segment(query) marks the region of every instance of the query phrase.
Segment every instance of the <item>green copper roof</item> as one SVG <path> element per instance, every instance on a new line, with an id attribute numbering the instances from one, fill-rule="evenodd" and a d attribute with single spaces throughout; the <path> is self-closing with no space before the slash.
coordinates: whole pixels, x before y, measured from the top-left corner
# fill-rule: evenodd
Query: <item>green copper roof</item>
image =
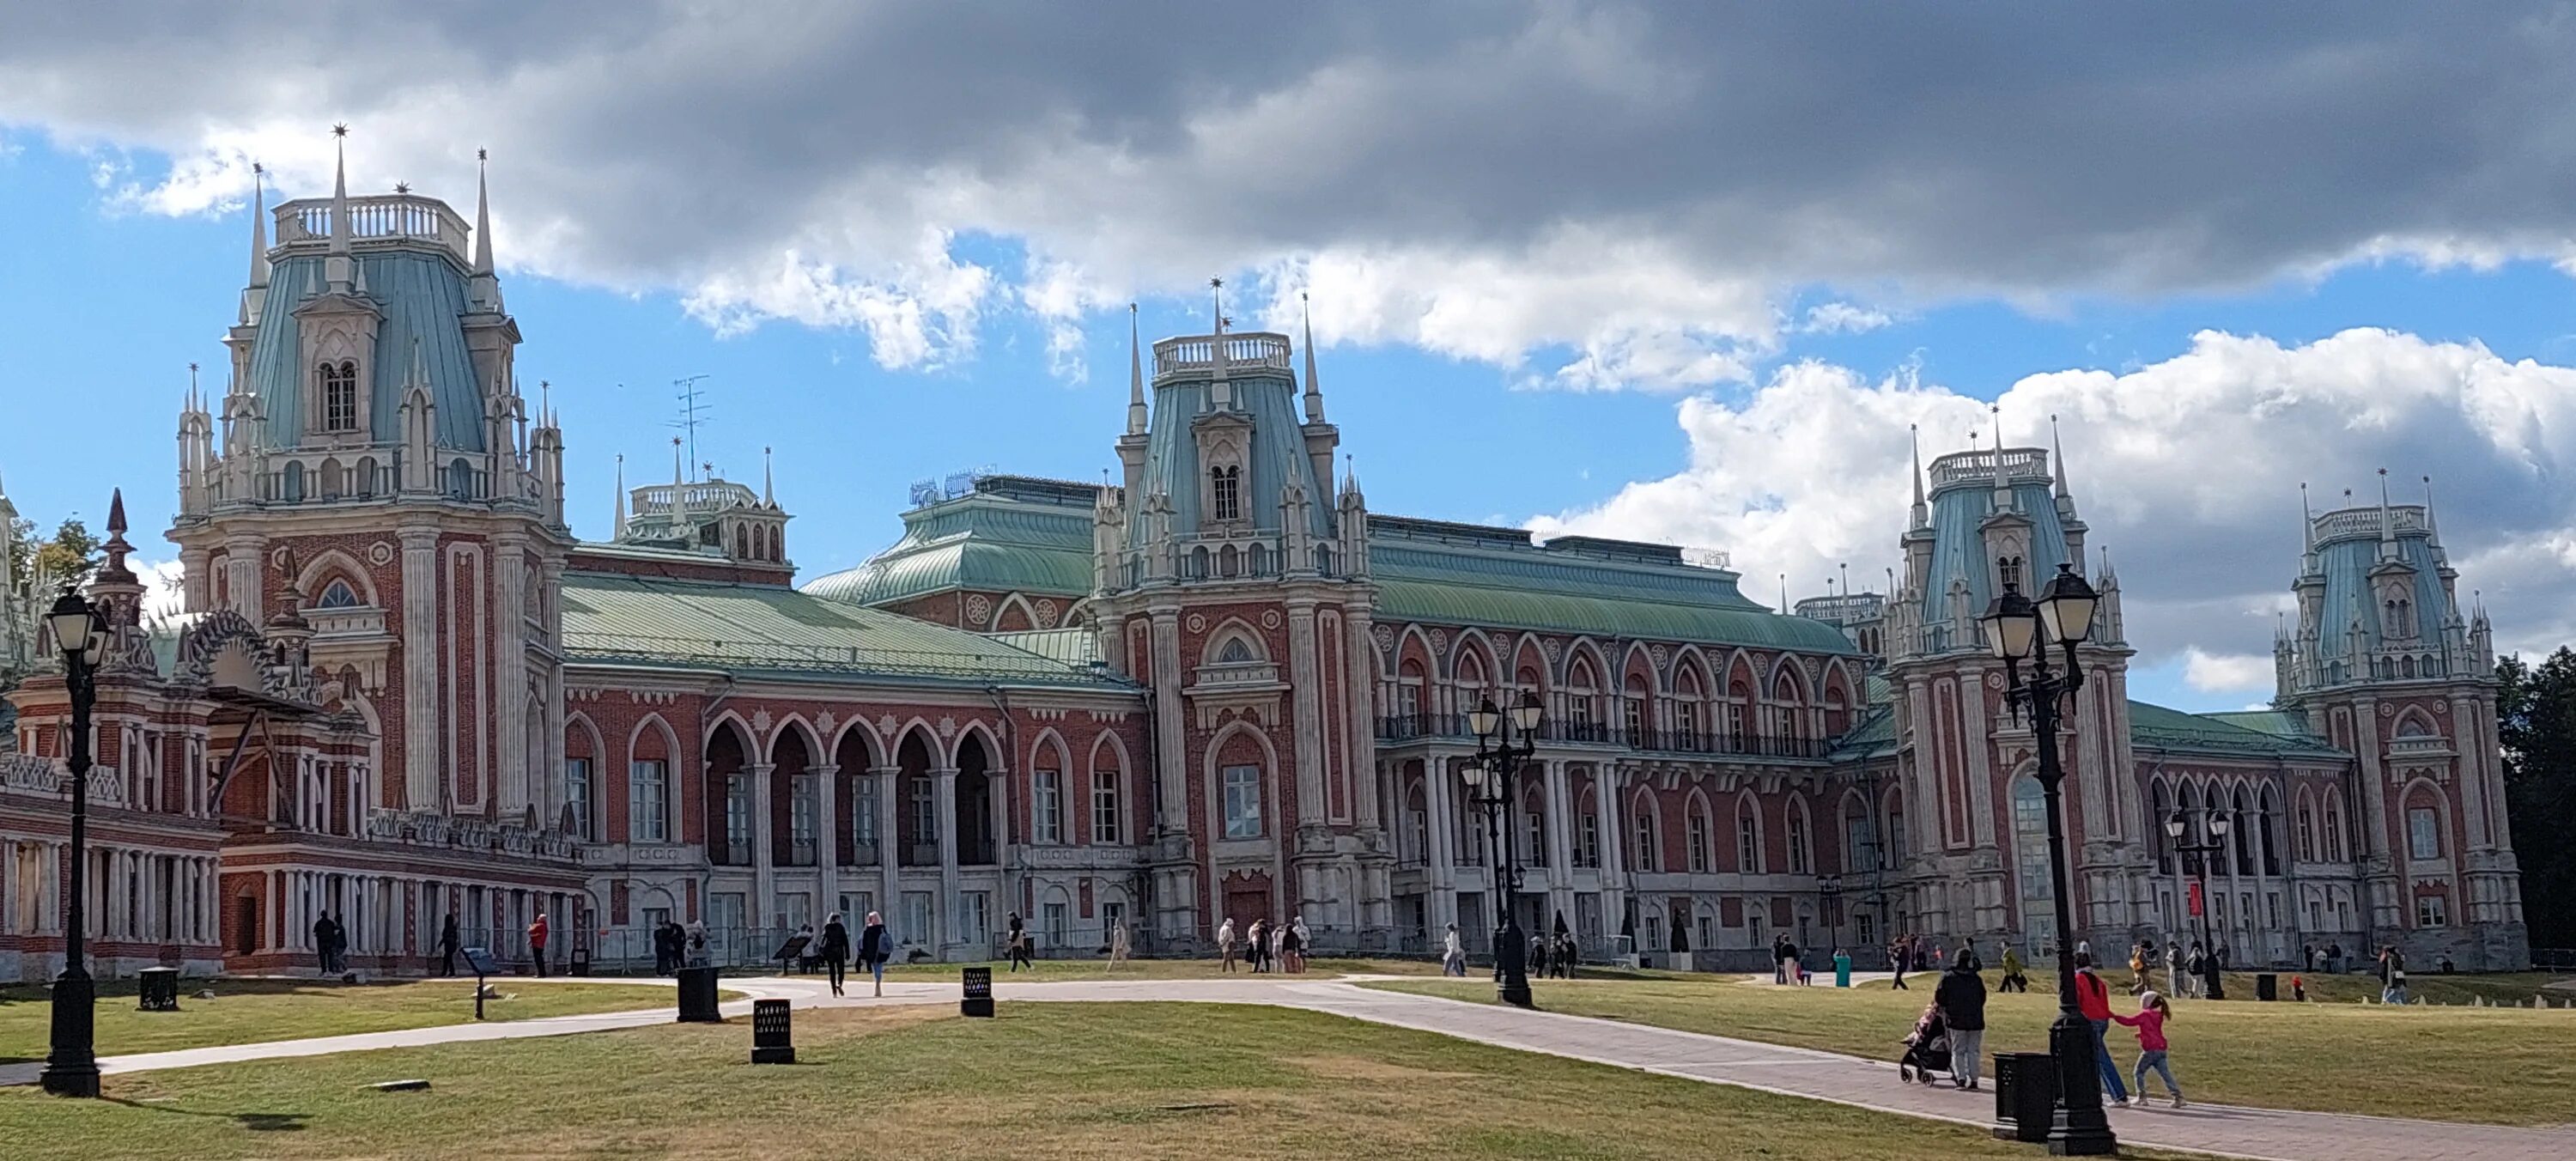
<path id="1" fill-rule="evenodd" d="M 1087 628 L 1057 628 L 1055 629 L 996 633 L 984 635 L 989 639 L 1070 665 L 1089 666 L 1102 663 L 1095 633 Z"/>
<path id="2" fill-rule="evenodd" d="M 2223 719 L 2221 715 L 2197 715 L 2134 700 L 2129 702 L 2133 748 L 2140 749 L 2245 756 L 2291 756 L 2333 758 L 2345 756 L 2325 741 L 2302 732 L 2286 733 L 2243 725 Z"/>
<path id="3" fill-rule="evenodd" d="M 1894 756 L 1898 750 L 1894 706 L 1882 702 L 1868 710 L 1850 730 L 1832 741 L 1831 757 L 1837 761 L 1844 761 Z"/>
<path id="4" fill-rule="evenodd" d="M 993 639 L 898 615 L 825 600 L 782 587 L 674 580 L 601 573 L 568 573 L 562 591 L 566 659 L 581 663 L 697 666 L 738 674 L 785 673 L 850 680 L 1060 686 L 1124 690 L 1130 685 L 1098 671 Z"/>
<path id="5" fill-rule="evenodd" d="M 857 567 L 822 576 L 800 587 L 811 596 L 856 605 L 885 605 L 935 593 L 960 590 L 1045 594 L 1078 599 L 1092 589 L 1092 512 L 1096 487 L 1004 475 L 980 478 L 968 494 L 915 508 L 904 514 L 905 531 L 898 542 Z"/>

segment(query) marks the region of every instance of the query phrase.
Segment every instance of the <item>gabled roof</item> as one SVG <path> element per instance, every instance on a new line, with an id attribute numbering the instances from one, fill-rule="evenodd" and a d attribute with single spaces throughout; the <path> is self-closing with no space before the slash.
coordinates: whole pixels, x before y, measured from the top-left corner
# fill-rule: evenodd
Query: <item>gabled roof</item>
<path id="1" fill-rule="evenodd" d="M 877 610 L 856 607 L 779 587 L 576 572 L 566 574 L 562 593 L 566 660 L 589 664 L 683 665 L 739 674 L 793 674 L 812 679 L 966 685 L 1054 686 L 1130 692 L 1133 685 L 1097 670 L 1017 647 L 1007 642 Z"/>
<path id="2" fill-rule="evenodd" d="M 2132 699 L 2129 704 L 2132 744 L 2134 749 L 2233 756 L 2339 758 L 2347 756 L 2324 740 L 2301 731 L 2283 732 L 2245 726 L 2223 718 L 2244 716 L 2193 714 Z"/>

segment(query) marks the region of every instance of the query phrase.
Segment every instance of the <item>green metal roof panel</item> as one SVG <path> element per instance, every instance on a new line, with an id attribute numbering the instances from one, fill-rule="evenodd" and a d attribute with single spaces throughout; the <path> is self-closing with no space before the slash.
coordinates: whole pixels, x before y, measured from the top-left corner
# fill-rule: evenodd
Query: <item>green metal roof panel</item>
<path id="1" fill-rule="evenodd" d="M 399 404 L 415 372 L 414 341 L 418 342 L 419 366 L 426 371 L 437 420 L 435 444 L 442 448 L 476 452 L 484 448 L 483 391 L 478 387 L 460 319 L 466 312 L 466 272 L 443 256 L 405 249 L 360 255 L 353 260 L 370 299 L 382 314 L 375 336 L 369 392 L 371 437 L 378 445 L 401 442 Z M 303 441 L 305 384 L 300 325 L 292 311 L 325 290 L 323 255 L 301 255 L 278 260 L 265 295 L 261 325 L 251 347 L 250 388 L 260 396 L 271 446 L 293 446 Z"/>
<path id="2" fill-rule="evenodd" d="M 1071 666 L 1084 667 L 1103 664 L 1094 631 L 1079 627 L 986 634 L 991 639 Z"/>
<path id="3" fill-rule="evenodd" d="M 978 684 L 1032 684 L 1129 689 L 1121 680 L 1001 641 L 890 613 L 858 608 L 781 587 L 663 579 L 601 573 L 568 573 L 562 590 L 566 656 L 579 661 L 688 664 L 734 672 L 795 672 Z"/>
<path id="4" fill-rule="evenodd" d="M 1832 741 L 1831 756 L 1835 761 L 1892 756 L 1897 752 L 1897 735 L 1894 706 L 1880 703 L 1869 710 L 1850 730 Z"/>
<path id="5" fill-rule="evenodd" d="M 1718 607 L 1380 577 L 1375 617 L 1382 621 L 1416 620 L 1442 624 L 1494 626 L 1653 640 L 1735 645 L 1849 655 L 1855 650 L 1838 629 L 1824 623 L 1761 610 Z"/>
<path id="6" fill-rule="evenodd" d="M 2238 727 L 2286 737 L 2312 739 L 2304 715 L 2286 711 L 2271 710 L 2205 712 L 2196 716 Z"/>
<path id="7" fill-rule="evenodd" d="M 820 598 L 858 605 L 883 605 L 935 593 L 963 589 L 1044 594 L 1078 599 L 1092 589 L 1092 511 L 1089 503 L 1012 486 L 1017 477 L 993 477 L 965 496 L 920 507 L 904 514 L 905 533 L 896 543 L 859 566 L 822 576 L 802 586 L 804 592 Z"/>
<path id="8" fill-rule="evenodd" d="M 2339 757 L 2346 756 L 2323 740 L 2303 733 L 2287 736 L 2227 722 L 2212 715 L 2193 714 L 2132 699 L 2129 703 L 2133 748 L 2244 756 L 2286 756 Z"/>

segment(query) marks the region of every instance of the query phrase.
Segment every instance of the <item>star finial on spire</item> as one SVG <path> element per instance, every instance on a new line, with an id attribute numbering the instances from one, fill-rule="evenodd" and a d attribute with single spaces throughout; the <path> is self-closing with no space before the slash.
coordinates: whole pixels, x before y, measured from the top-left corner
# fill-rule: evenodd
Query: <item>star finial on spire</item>
<path id="1" fill-rule="evenodd" d="M 478 162 L 488 160 L 488 149 L 484 148 L 477 148 L 477 155 Z"/>
<path id="2" fill-rule="evenodd" d="M 398 195 L 406 195 L 410 193 L 411 188 L 407 181 L 398 181 L 394 187 L 394 192 Z"/>
<path id="3" fill-rule="evenodd" d="M 338 138 L 344 138 L 348 134 L 349 128 L 345 122 L 334 123 L 332 130 L 333 135 Z"/>

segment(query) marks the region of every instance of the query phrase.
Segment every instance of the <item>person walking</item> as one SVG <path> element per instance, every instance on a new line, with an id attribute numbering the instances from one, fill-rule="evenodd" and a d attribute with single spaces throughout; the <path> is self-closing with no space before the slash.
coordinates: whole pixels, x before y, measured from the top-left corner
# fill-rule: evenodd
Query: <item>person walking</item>
<path id="1" fill-rule="evenodd" d="M 1905 978 L 1910 964 L 1909 960 L 1912 953 L 1912 935 L 1900 934 L 1890 948 L 1890 960 L 1892 972 L 1891 986 L 1896 990 L 1910 990 Z"/>
<path id="2" fill-rule="evenodd" d="M 1795 985 L 1802 983 L 1801 962 L 1801 950 L 1797 944 L 1783 935 L 1781 939 L 1780 952 L 1785 978 L 1784 982 Z"/>
<path id="3" fill-rule="evenodd" d="M 1528 940 L 1528 975 L 1537 978 L 1545 978 L 1549 975 L 1552 944 L 1544 933 L 1533 933 Z"/>
<path id="4" fill-rule="evenodd" d="M 2326 969 L 2327 974 L 2340 974 L 2343 970 L 2344 953 L 2338 941 L 2329 943 L 2325 951 Z"/>
<path id="5" fill-rule="evenodd" d="M 1265 971 L 1265 958 L 1267 923 L 1266 918 L 1257 918 L 1248 926 L 1245 956 L 1253 973 L 1259 974 Z"/>
<path id="6" fill-rule="evenodd" d="M 1015 973 L 1024 969 L 1033 970 L 1033 961 L 1029 951 L 1028 936 L 1023 919 L 1014 911 L 1008 915 L 1006 935 L 1006 953 L 1009 963 L 1008 971 Z"/>
<path id="7" fill-rule="evenodd" d="M 1774 986 L 1787 984 L 1787 957 L 1785 952 L 1787 938 L 1785 934 L 1776 935 L 1770 952 L 1774 963 Z"/>
<path id="8" fill-rule="evenodd" d="M 1834 969 L 1835 987 L 1847 989 L 1851 986 L 1851 958 L 1847 950 L 1838 947 L 1833 951 L 1832 961 Z"/>
<path id="9" fill-rule="evenodd" d="M 1573 979 L 1579 956 L 1579 947 L 1570 932 L 1560 931 L 1557 936 L 1557 953 L 1555 957 L 1555 965 L 1558 978 Z"/>
<path id="10" fill-rule="evenodd" d="M 1226 917 L 1221 923 L 1216 935 L 1221 957 L 1221 970 L 1226 973 L 1234 973 L 1236 969 L 1236 949 L 1237 934 L 1234 921 L 1231 917 Z"/>
<path id="11" fill-rule="evenodd" d="M 2185 966 L 2190 983 L 2186 994 L 2194 998 L 2205 998 L 2207 994 L 2207 973 L 2209 962 L 2207 952 L 2196 939 L 2192 944 L 2185 960 Z"/>
<path id="12" fill-rule="evenodd" d="M 2164 949 L 2164 956 L 2171 994 L 2178 996 L 2187 996 L 2189 992 L 2183 969 L 2184 957 L 2180 942 L 2169 937 Z"/>
<path id="13" fill-rule="evenodd" d="M 2139 997 L 2140 1009 L 2136 1016 L 2113 1015 L 2113 1020 L 2135 1029 L 2141 1050 L 2134 1069 L 2135 1094 L 2128 1103 L 2143 1106 L 2147 1100 L 2147 1074 L 2151 1068 L 2160 1077 L 2171 1096 L 2171 1106 L 2178 1109 L 2185 1107 L 2186 1102 L 2170 1068 L 2168 1039 L 2163 1027 L 2172 1017 L 2170 1006 L 2162 995 L 2150 989 Z"/>
<path id="14" fill-rule="evenodd" d="M 1446 925 L 1442 954 L 1442 969 L 1444 975 L 1462 977 L 1466 976 L 1466 955 L 1456 923 Z"/>
<path id="15" fill-rule="evenodd" d="M 1104 969 L 1104 974 L 1114 972 L 1115 967 L 1129 958 L 1130 945 L 1127 924 L 1122 920 L 1113 921 L 1111 927 L 1108 959 Z"/>
<path id="16" fill-rule="evenodd" d="M 2093 1026 L 2097 1051 L 2097 1070 L 2110 1099 L 2115 1103 L 2124 1103 L 2128 1095 L 2118 1067 L 2103 1038 L 2112 1014 L 2109 1007 L 2107 985 L 2095 970 L 2089 952 L 2078 952 L 2075 957 L 2077 993 L 2080 1011 Z"/>
<path id="17" fill-rule="evenodd" d="M 1934 1005 L 1939 1008 L 1949 1036 L 1954 1086 L 1971 1091 L 1979 1088 L 1981 1050 L 1987 992 L 1981 976 L 1975 971 L 1976 957 L 1964 946 L 1941 975 L 1935 990 Z"/>
<path id="18" fill-rule="evenodd" d="M 2379 973 L 2382 983 L 2381 1004 L 2405 1005 L 2409 1000 L 2403 953 L 2394 945 L 2384 945 L 2379 956 Z"/>
<path id="19" fill-rule="evenodd" d="M 550 931 L 546 914 L 539 912 L 527 931 L 537 978 L 545 978 L 547 974 L 546 959 L 546 948 Z"/>
<path id="20" fill-rule="evenodd" d="M 1294 942 L 1293 963 L 1293 971 L 1300 974 L 1306 972 L 1307 958 L 1311 951 L 1311 935 L 1302 914 L 1293 918 L 1290 925 L 1290 932 Z"/>
<path id="21" fill-rule="evenodd" d="M 2148 972 L 2149 959 L 2147 946 L 2143 941 L 2133 942 L 2129 960 L 2129 965 L 2132 976 L 2130 989 L 2133 995 L 2142 995 L 2148 991 L 2152 990 Z"/>
<path id="22" fill-rule="evenodd" d="M 867 916 L 860 938 L 858 952 L 861 964 L 871 972 L 873 979 L 873 994 L 881 998 L 884 967 L 892 952 L 892 940 L 879 912 L 871 911 Z"/>
<path id="23" fill-rule="evenodd" d="M 329 915 L 325 912 L 314 920 L 311 932 L 317 959 L 317 970 L 320 975 L 327 977 L 335 971 L 335 927 Z"/>
<path id="24" fill-rule="evenodd" d="M 850 951 L 850 936 L 840 914 L 836 912 L 829 915 L 823 930 L 821 952 L 831 993 L 835 997 L 844 996 L 845 967 Z"/>
<path id="25" fill-rule="evenodd" d="M 2017 949 L 2008 943 L 2003 946 L 2000 957 L 2001 973 L 1997 991 L 2027 993 L 2028 983 L 2024 964 L 2018 955 Z"/>
<path id="26" fill-rule="evenodd" d="M 455 976 L 455 958 L 460 949 L 461 939 L 457 915 L 451 910 L 443 919 L 437 942 L 441 955 L 441 976 L 451 977 Z"/>

